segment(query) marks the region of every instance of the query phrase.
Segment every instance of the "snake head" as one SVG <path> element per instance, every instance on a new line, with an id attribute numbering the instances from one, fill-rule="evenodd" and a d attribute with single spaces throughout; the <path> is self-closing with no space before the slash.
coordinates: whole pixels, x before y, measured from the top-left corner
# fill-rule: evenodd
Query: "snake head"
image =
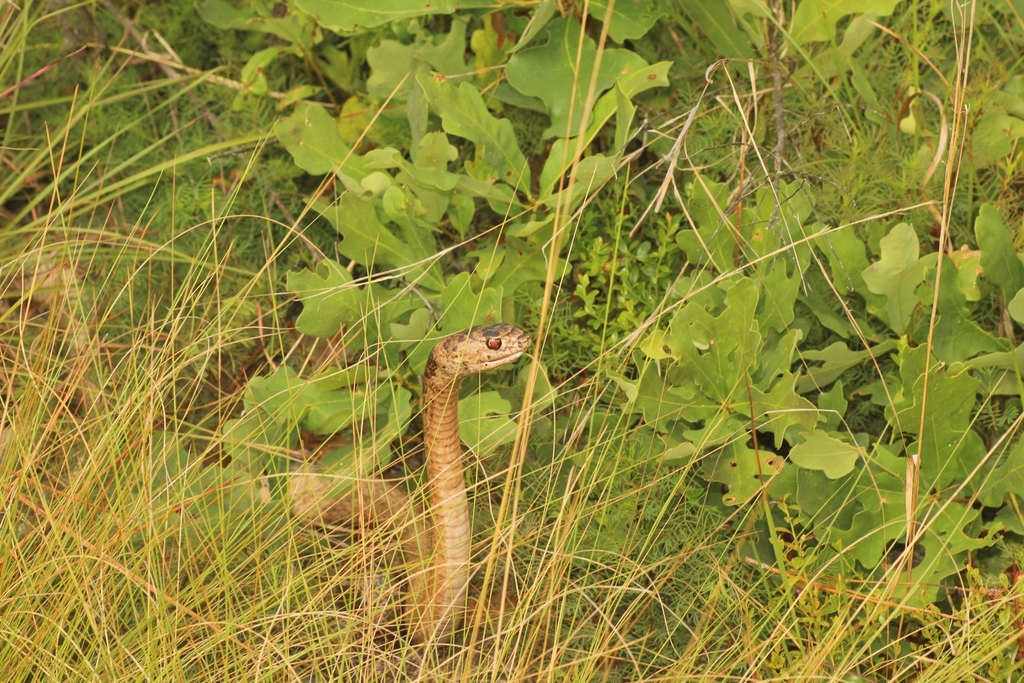
<path id="1" fill-rule="evenodd" d="M 428 360 L 426 375 L 436 374 L 453 379 L 458 379 L 499 367 L 517 360 L 532 343 L 530 336 L 522 330 L 510 324 L 500 323 L 492 325 L 478 326 L 466 331 L 455 333 L 443 339 L 432 351 Z"/>

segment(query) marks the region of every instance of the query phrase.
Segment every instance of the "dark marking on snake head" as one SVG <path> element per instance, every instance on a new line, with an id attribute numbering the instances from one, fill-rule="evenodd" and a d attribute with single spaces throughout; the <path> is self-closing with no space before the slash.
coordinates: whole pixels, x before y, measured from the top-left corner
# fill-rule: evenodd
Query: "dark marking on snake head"
<path id="1" fill-rule="evenodd" d="M 451 381 L 505 365 L 518 359 L 533 342 L 527 333 L 512 325 L 504 323 L 478 326 L 471 329 L 454 333 L 440 341 L 430 355 L 425 377 L 436 376 Z"/>

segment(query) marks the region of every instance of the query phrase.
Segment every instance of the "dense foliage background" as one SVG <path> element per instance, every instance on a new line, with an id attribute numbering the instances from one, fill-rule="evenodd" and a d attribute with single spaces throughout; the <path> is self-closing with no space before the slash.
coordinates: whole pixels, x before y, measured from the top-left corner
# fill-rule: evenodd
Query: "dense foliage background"
<path id="1" fill-rule="evenodd" d="M 12 680 L 409 680 L 683 680 L 1006 681 L 1020 678 L 1024 455 L 1020 440 L 1024 311 L 1023 3 L 1018 0 L 723 0 L 540 2 L 357 0 L 25 3 L 0 7 L 0 479 L 6 496 L 0 526 L 0 661 Z M 290 515 L 297 479 L 317 471 L 331 497 L 346 495 L 360 477 L 395 476 L 421 501 L 420 376 L 434 342 L 455 330 L 503 319 L 533 334 L 532 359 L 467 382 L 459 401 L 474 524 L 474 606 L 455 645 L 417 647 L 401 617 L 400 529 L 326 530 Z"/>

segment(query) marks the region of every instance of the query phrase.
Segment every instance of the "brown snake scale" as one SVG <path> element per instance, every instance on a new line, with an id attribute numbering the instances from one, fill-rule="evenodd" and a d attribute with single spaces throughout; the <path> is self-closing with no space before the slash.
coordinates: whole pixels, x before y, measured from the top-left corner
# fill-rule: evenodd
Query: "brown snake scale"
<path id="1" fill-rule="evenodd" d="M 400 486 L 378 479 L 362 480 L 350 493 L 336 500 L 322 499 L 332 481 L 318 474 L 295 474 L 288 488 L 295 516 L 323 523 L 354 525 L 364 528 L 400 528 L 402 550 L 409 575 L 409 616 L 416 642 L 447 639 L 457 625 L 469 585 L 471 531 L 459 432 L 458 397 L 460 384 L 466 377 L 516 361 L 532 343 L 530 337 L 517 327 L 501 323 L 455 333 L 441 340 L 429 355 L 423 381 L 423 422 L 429 497 L 429 516 L 419 512 Z"/>

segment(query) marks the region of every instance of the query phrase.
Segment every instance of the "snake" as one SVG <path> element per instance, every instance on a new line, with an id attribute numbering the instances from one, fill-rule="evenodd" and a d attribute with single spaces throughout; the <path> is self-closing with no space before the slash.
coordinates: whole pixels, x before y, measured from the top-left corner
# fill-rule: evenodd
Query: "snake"
<path id="1" fill-rule="evenodd" d="M 408 571 L 409 591 L 407 610 L 414 642 L 440 642 L 450 637 L 458 626 L 468 590 L 470 574 L 471 528 L 459 429 L 458 399 L 461 383 L 468 377 L 509 364 L 520 358 L 533 342 L 527 333 L 511 324 L 499 323 L 456 332 L 442 339 L 429 354 L 423 377 L 423 436 L 428 497 L 428 515 L 423 515 L 410 501 L 407 493 L 398 484 L 375 478 L 362 480 L 346 496 L 325 502 L 321 497 L 332 483 L 324 477 L 313 474 L 293 477 L 289 487 L 293 516 L 329 524 L 354 524 L 366 528 L 394 528 L 400 532 L 402 550 Z"/>

